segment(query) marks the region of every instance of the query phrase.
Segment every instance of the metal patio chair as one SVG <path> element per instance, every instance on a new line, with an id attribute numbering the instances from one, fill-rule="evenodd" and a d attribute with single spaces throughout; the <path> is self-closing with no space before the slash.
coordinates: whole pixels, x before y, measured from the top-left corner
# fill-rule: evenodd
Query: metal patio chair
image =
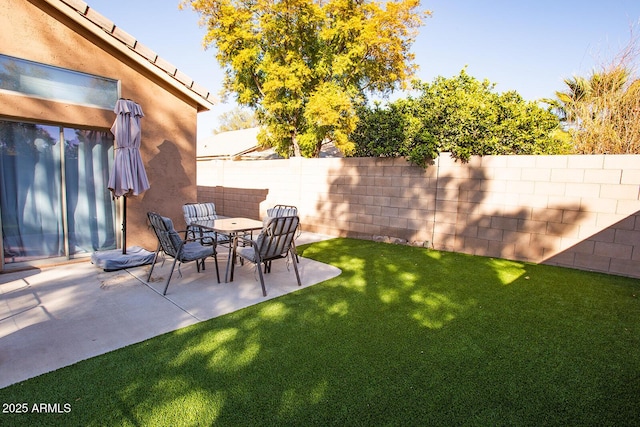
<path id="1" fill-rule="evenodd" d="M 214 257 L 216 270 L 217 280 L 220 283 L 217 255 L 215 241 L 211 244 L 207 245 L 203 245 L 199 237 L 182 239 L 179 231 L 175 230 L 171 219 L 160 215 L 154 212 L 148 212 L 147 215 L 150 223 L 158 239 L 158 245 L 147 279 L 147 283 L 150 279 L 160 251 L 168 256 L 174 258 L 174 260 L 163 291 L 163 295 L 167 295 L 166 294 L 176 263 L 180 262 L 178 269 L 182 263 L 196 261 L 197 271 L 205 270 L 205 259 L 210 256 Z"/>
<path id="2" fill-rule="evenodd" d="M 217 233 L 210 231 L 204 231 L 199 227 L 192 225 L 193 222 L 200 221 L 214 220 L 219 218 L 216 212 L 215 205 L 213 202 L 207 202 L 203 203 L 188 203 L 182 206 L 184 219 L 187 226 L 187 237 L 200 237 L 203 244 L 213 244 L 215 239 L 215 244 L 229 244 L 231 240 L 230 236 Z"/>
<path id="3" fill-rule="evenodd" d="M 298 285 L 301 286 L 300 278 L 296 260 L 294 258 L 293 243 L 299 223 L 299 218 L 296 216 L 283 216 L 279 217 L 273 217 L 265 219 L 265 225 L 255 240 L 239 237 L 239 241 L 243 241 L 247 246 L 236 249 L 236 255 L 239 257 L 255 264 L 259 274 L 263 296 L 267 296 L 262 267 L 263 263 L 265 267 L 265 272 L 270 272 L 270 263 L 275 260 L 280 259 L 285 259 L 290 255 L 292 259 Z M 233 280 L 233 275 L 235 263 L 231 263 L 231 280 Z"/>
<path id="4" fill-rule="evenodd" d="M 267 209 L 267 217 L 293 216 L 298 216 L 298 211 L 297 207 L 292 205 L 288 205 L 278 204 L 271 208 Z"/>
<path id="5" fill-rule="evenodd" d="M 296 206 L 290 205 L 279 204 L 271 208 L 267 209 L 267 218 L 275 217 L 290 216 L 298 216 L 298 210 Z M 301 234 L 301 227 L 299 224 L 297 232 L 292 243 L 292 250 L 296 260 L 299 264 L 299 259 L 296 246 L 295 241 Z M 264 266 L 268 269 L 267 265 Z"/>

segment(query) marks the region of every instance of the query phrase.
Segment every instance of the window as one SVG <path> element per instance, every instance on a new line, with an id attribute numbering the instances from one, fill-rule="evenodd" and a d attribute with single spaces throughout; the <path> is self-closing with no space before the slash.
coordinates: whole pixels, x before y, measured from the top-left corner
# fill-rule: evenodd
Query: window
<path id="1" fill-rule="evenodd" d="M 65 128 L 56 126 L 0 121 L 0 221 L 2 232 L 3 263 L 7 264 L 87 253 L 116 247 L 115 207 L 107 188 L 109 174 L 113 161 L 113 136 L 107 131 L 101 131 Z"/>
<path id="2" fill-rule="evenodd" d="M 106 109 L 113 109 L 118 98 L 118 81 L 89 74 L 69 70 L 0 54 L 0 90 L 11 91 L 34 97 L 66 102 Z"/>

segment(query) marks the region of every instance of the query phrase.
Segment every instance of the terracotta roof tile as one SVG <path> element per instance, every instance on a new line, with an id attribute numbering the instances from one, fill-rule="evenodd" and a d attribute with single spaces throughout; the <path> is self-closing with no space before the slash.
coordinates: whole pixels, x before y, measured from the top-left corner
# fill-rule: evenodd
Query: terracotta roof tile
<path id="1" fill-rule="evenodd" d="M 117 26 L 112 33 L 112 35 L 123 43 L 132 48 L 135 45 L 136 41 L 135 37 L 134 37 Z"/>
<path id="2" fill-rule="evenodd" d="M 197 93 L 201 96 L 206 99 L 209 93 L 208 89 L 194 81 L 191 87 L 192 90 Z"/>
<path id="3" fill-rule="evenodd" d="M 180 82 L 184 85 L 190 88 L 192 87 L 193 81 L 190 77 L 183 72 L 178 69 L 174 75 L 174 78 Z"/>
<path id="4" fill-rule="evenodd" d="M 92 22 L 111 34 L 115 28 L 115 24 L 110 20 L 99 13 L 93 9 L 89 7 L 83 15 Z"/>
<path id="5" fill-rule="evenodd" d="M 87 10 L 89 7 L 84 1 L 80 0 L 62 0 L 62 1 L 76 10 L 81 14 L 85 14 Z"/>
<path id="6" fill-rule="evenodd" d="M 166 72 L 171 76 L 175 76 L 177 69 L 174 65 L 169 62 L 158 56 L 156 59 L 155 64 Z"/>
<path id="7" fill-rule="evenodd" d="M 136 41 L 135 46 L 134 44 L 133 50 L 148 60 L 153 63 L 155 63 L 156 59 L 158 56 L 154 51 L 142 43 L 138 41 Z"/>

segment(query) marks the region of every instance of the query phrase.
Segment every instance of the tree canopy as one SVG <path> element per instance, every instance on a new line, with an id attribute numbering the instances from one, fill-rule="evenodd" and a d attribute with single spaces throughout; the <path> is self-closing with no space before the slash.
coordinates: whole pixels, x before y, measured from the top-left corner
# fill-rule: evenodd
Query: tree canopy
<path id="1" fill-rule="evenodd" d="M 547 100 L 547 102 L 556 108 L 560 116 L 566 123 L 573 140 L 576 152 L 586 154 L 640 154 L 640 79 L 634 78 L 630 69 L 619 64 L 612 67 L 593 72 L 588 78 L 579 76 L 565 79 L 567 90 L 556 92 L 557 100 Z"/>
<path id="2" fill-rule="evenodd" d="M 252 128 L 259 126 L 259 123 L 254 112 L 239 108 L 236 108 L 224 113 L 219 116 L 220 125 L 214 132 L 214 134 L 230 131 Z"/>
<path id="3" fill-rule="evenodd" d="M 406 156 L 413 163 L 424 166 L 442 152 L 450 152 L 452 156 L 465 161 L 472 155 L 521 154 L 556 154 L 569 152 L 571 148 L 556 115 L 532 102 L 526 101 L 515 91 L 500 93 L 494 91 L 496 85 L 487 80 L 481 81 L 468 75 L 463 68 L 459 75 L 451 78 L 437 77 L 432 83 L 416 82 L 413 87 L 419 95 L 390 103 L 385 109 L 378 105 L 370 109 L 366 108 L 360 109 L 360 122 L 352 137 L 356 145 L 355 156 Z"/>
<path id="4" fill-rule="evenodd" d="M 352 153 L 355 147 L 348 137 L 357 126 L 357 107 L 365 103 L 370 93 L 387 93 L 404 85 L 412 77 L 415 67 L 410 49 L 427 12 L 419 12 L 420 0 L 400 0 L 383 2 L 360 0 L 183 0 L 181 7 L 188 5 L 201 15 L 201 21 L 208 29 L 204 39 L 205 46 L 216 48 L 216 58 L 225 71 L 224 91 L 235 94 L 238 104 L 254 109 L 263 128 L 259 138 L 261 145 L 274 147 L 277 152 L 285 157 L 293 155 L 318 156 L 323 142 L 330 139 L 344 154 Z"/>
<path id="5" fill-rule="evenodd" d="M 640 38 L 634 35 L 632 27 L 629 41 L 610 61 L 599 64 L 586 76 L 576 76 L 563 80 L 566 86 L 565 90 L 556 92 L 556 99 L 544 100 L 554 108 L 570 133 L 575 152 L 585 154 L 640 154 L 640 78 L 637 73 L 640 55 Z"/>

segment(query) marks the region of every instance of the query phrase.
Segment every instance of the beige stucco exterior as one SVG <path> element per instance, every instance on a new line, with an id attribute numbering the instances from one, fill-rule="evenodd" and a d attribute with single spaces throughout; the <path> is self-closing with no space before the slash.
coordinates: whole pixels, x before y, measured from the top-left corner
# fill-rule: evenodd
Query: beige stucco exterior
<path id="1" fill-rule="evenodd" d="M 0 53 L 41 63 L 119 80 L 122 97 L 134 100 L 143 108 L 141 151 L 151 188 L 140 196 L 127 199 L 127 246 L 137 245 L 154 250 L 157 241 L 147 226 L 146 212 L 152 209 L 177 220 L 182 217 L 181 205 L 196 201 L 196 150 L 197 112 L 208 109 L 208 100 L 201 99 L 180 84 L 175 77 L 159 69 L 129 46 L 79 14 L 76 8 L 83 7 L 89 12 L 87 5 L 80 1 L 36 0 L 0 1 Z M 21 121 L 105 130 L 110 129 L 115 119 L 113 111 L 79 106 L 68 103 L 43 100 L 0 92 L 0 119 Z M 122 32 L 124 40 L 131 36 Z M 67 3 L 77 5 L 72 8 Z"/>

